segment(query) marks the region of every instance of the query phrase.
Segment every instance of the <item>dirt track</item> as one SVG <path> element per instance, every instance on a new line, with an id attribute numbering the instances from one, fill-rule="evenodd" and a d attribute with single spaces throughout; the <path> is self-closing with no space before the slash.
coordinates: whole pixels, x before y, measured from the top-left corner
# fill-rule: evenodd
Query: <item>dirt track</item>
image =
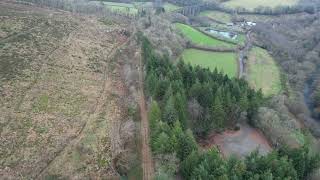
<path id="1" fill-rule="evenodd" d="M 143 81 L 143 68 L 142 59 L 140 56 L 140 67 L 139 80 L 140 85 L 139 94 L 140 98 L 139 103 L 140 108 L 141 124 L 141 129 L 140 129 L 142 141 L 142 151 L 141 149 L 142 157 L 143 178 L 143 180 L 152 180 L 154 176 L 154 170 L 152 157 L 151 150 L 149 144 L 149 122 L 147 116 L 147 111 L 145 102 L 145 98 L 143 88 L 144 90 Z M 141 57 L 141 53 L 137 53 L 140 55 Z"/>

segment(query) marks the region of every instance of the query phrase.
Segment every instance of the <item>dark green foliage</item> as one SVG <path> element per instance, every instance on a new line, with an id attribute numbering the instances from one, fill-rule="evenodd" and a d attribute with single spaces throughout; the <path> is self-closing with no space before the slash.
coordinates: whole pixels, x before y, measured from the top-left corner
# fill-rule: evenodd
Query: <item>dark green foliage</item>
<path id="1" fill-rule="evenodd" d="M 301 148 L 293 149 L 286 147 L 281 148 L 280 153 L 283 154 L 287 155 L 292 161 L 292 163 L 297 172 L 299 179 L 304 179 L 308 176 L 307 175 L 318 167 L 320 166 L 320 158 L 319 154 L 313 155 L 311 154 L 307 145 L 305 145 Z"/>
<path id="2" fill-rule="evenodd" d="M 212 115 L 213 123 L 212 127 L 216 128 L 223 128 L 225 124 L 226 116 L 226 112 L 225 114 L 224 108 L 221 102 L 220 97 L 221 96 L 217 96 L 216 95 L 215 100 L 212 106 Z"/>
<path id="3" fill-rule="evenodd" d="M 171 96 L 167 101 L 165 106 L 164 109 L 163 117 L 163 121 L 169 123 L 167 124 L 173 125 L 176 120 L 177 122 L 178 118 L 178 113 L 176 109 L 175 109 L 173 96 Z M 169 92 L 168 90 L 167 92 Z"/>
<path id="4" fill-rule="evenodd" d="M 186 133 L 182 133 L 178 136 L 178 140 L 177 155 L 180 160 L 184 160 L 191 152 L 197 149 L 197 145 L 195 140 L 191 131 L 186 131 Z"/>
<path id="5" fill-rule="evenodd" d="M 319 159 L 316 157 L 306 153 L 306 149 L 304 147 L 296 149 L 286 149 L 286 152 L 282 151 L 282 152 L 275 151 L 264 156 L 259 155 L 257 151 L 254 152 L 247 156 L 244 161 L 231 156 L 228 160 L 223 160 L 217 150 L 213 149 L 205 153 L 200 153 L 196 151 L 192 152 L 181 164 L 181 172 L 185 179 L 211 179 L 246 180 L 270 180 L 274 179 L 278 180 L 289 179 L 287 180 L 305 179 L 309 173 L 317 167 L 319 167 Z M 299 175 L 301 172 L 307 173 Z M 312 159 L 317 159 L 313 161 Z"/>
<path id="6" fill-rule="evenodd" d="M 247 112 L 248 120 L 251 120 L 257 112 L 258 108 L 262 101 L 262 95 L 250 89 L 246 81 L 241 79 L 230 79 L 225 75 L 216 70 L 212 72 L 210 70 L 199 67 L 193 67 L 189 64 L 185 64 L 181 61 L 175 66 L 170 62 L 168 57 L 160 57 L 155 54 L 149 41 L 145 39 L 142 42 L 143 56 L 146 66 L 147 75 L 146 78 L 146 91 L 161 104 L 163 109 L 162 120 L 172 126 L 178 119 L 185 130 L 189 124 L 196 135 L 204 136 L 212 130 L 219 130 L 235 125 L 241 112 Z M 188 114 L 187 107 L 188 103 L 194 100 L 198 102 L 202 110 L 199 116 L 195 120 L 193 114 Z"/>
<path id="7" fill-rule="evenodd" d="M 314 106 L 318 107 L 319 105 L 320 107 L 320 90 L 316 90 L 314 97 Z"/>
<path id="8" fill-rule="evenodd" d="M 155 72 L 150 72 L 150 73 L 146 80 L 146 88 L 148 91 L 148 95 L 153 96 L 155 93 L 156 88 L 158 85 L 158 80 L 155 74 L 153 73 Z"/>
<path id="9" fill-rule="evenodd" d="M 292 149 L 284 148 L 279 151 L 275 151 L 265 156 L 258 155 L 258 152 L 254 152 L 243 160 L 240 160 L 234 157 L 224 160 L 216 149 L 209 150 L 208 152 L 199 152 L 193 133 L 200 136 L 205 136 L 212 130 L 220 130 L 231 126 L 235 126 L 242 112 L 246 112 L 248 121 L 252 122 L 263 99 L 261 91 L 256 92 L 249 87 L 245 80 L 241 79 L 231 79 L 216 70 L 212 72 L 206 69 L 185 64 L 181 61 L 175 66 L 169 62 L 168 57 L 159 57 L 155 55 L 148 40 L 142 37 L 142 47 L 147 74 L 146 79 L 146 90 L 156 101 L 152 102 L 149 113 L 151 136 L 151 146 L 154 153 L 161 156 L 170 155 L 180 160 L 180 171 L 184 179 L 201 180 L 270 180 L 274 179 L 279 180 L 288 180 L 305 179 L 311 171 L 319 167 L 320 159 L 318 155 L 312 156 L 307 146 L 296 149 Z M 156 179 L 171 179 L 174 172 L 169 172 L 170 165 L 161 164 L 163 166 L 157 175 Z M 161 162 L 167 162 L 164 157 Z M 193 132 L 188 129 L 191 128 Z"/>

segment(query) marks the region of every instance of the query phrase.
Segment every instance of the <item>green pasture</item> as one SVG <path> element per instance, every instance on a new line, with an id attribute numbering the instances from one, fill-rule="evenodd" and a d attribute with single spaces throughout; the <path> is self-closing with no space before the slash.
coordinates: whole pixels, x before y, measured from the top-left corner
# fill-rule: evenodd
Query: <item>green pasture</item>
<path id="1" fill-rule="evenodd" d="M 216 47 L 222 47 L 231 48 L 235 47 L 235 45 L 230 43 L 224 42 L 224 41 L 213 38 L 205 34 L 190 26 L 184 24 L 178 23 L 175 24 L 178 29 L 181 30 L 182 34 L 188 38 L 192 42 L 198 45 Z"/>
<path id="2" fill-rule="evenodd" d="M 234 53 L 224 52 L 218 52 L 206 51 L 194 49 L 185 49 L 181 56 L 184 62 L 189 63 L 194 66 L 198 65 L 205 68 L 208 68 L 213 71 L 216 67 L 218 71 L 221 71 L 226 74 L 230 77 L 237 77 L 238 67 L 237 63 L 236 56 Z"/>
<path id="3" fill-rule="evenodd" d="M 211 19 L 224 23 L 230 23 L 231 21 L 231 16 L 230 14 L 218 11 L 204 11 L 200 13 L 200 16 L 205 16 Z"/>
<path id="4" fill-rule="evenodd" d="M 278 6 L 291 6 L 296 4 L 297 2 L 298 4 L 298 0 L 230 0 L 223 3 L 226 7 L 233 8 L 242 7 L 249 10 L 253 10 L 253 9 L 258 7 L 261 6 L 267 7 L 274 8 Z"/>
<path id="5" fill-rule="evenodd" d="M 263 49 L 258 47 L 254 47 L 249 53 L 249 57 L 247 63 L 248 81 L 251 86 L 256 89 L 261 89 L 264 95 L 268 96 L 276 94 L 280 92 L 282 88 L 281 84 L 280 75 L 280 71 L 278 67 L 273 58 L 269 55 L 267 51 Z"/>
<path id="6" fill-rule="evenodd" d="M 175 11 L 181 8 L 182 7 L 177 6 L 173 4 L 169 3 L 165 2 L 167 3 L 164 3 L 164 6 L 163 6 L 166 12 L 170 12 Z"/>
<path id="7" fill-rule="evenodd" d="M 110 9 L 112 11 L 123 13 L 134 15 L 136 15 L 138 13 L 138 9 L 132 4 L 128 3 L 124 3 L 108 2 L 102 2 L 105 4 L 106 8 Z"/>

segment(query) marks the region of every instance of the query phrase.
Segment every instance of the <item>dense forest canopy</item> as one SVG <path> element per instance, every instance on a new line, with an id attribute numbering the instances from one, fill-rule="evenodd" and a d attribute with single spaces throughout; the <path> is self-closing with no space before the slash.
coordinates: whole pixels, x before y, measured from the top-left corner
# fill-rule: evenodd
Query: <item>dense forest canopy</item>
<path id="1" fill-rule="evenodd" d="M 156 179 L 169 179 L 176 173 L 180 171 L 185 179 L 303 179 L 311 172 L 319 166 L 319 156 L 311 154 L 307 145 L 297 149 L 292 149 L 284 147 L 265 156 L 258 155 L 258 152 L 254 152 L 242 160 L 232 157 L 226 160 L 220 156 L 219 152 L 215 148 L 203 153 L 199 148 L 195 139 L 201 137 L 205 136 L 211 131 L 218 131 L 230 127 L 234 127 L 238 121 L 239 114 L 245 114 L 247 120 L 250 124 L 250 120 L 255 117 L 258 108 L 262 103 L 263 99 L 261 91 L 257 92 L 248 87 L 247 83 L 241 79 L 231 79 L 216 70 L 212 72 L 207 69 L 197 67 L 193 67 L 180 61 L 175 65 L 166 57 L 161 57 L 155 54 L 152 46 L 146 38 L 140 35 L 142 45 L 143 57 L 146 67 L 146 83 L 145 88 L 152 101 L 149 113 L 151 136 L 150 144 L 156 159 L 157 168 Z"/>

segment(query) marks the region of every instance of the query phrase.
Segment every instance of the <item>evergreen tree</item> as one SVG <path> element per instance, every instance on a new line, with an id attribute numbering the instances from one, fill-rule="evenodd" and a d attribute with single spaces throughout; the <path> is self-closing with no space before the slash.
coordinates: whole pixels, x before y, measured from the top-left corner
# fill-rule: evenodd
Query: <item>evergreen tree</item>
<path id="1" fill-rule="evenodd" d="M 150 122 L 151 138 L 151 145 L 155 138 L 160 132 L 160 129 L 161 113 L 160 109 L 157 102 L 156 101 L 152 101 L 151 106 L 149 111 L 148 116 Z"/>
<path id="2" fill-rule="evenodd" d="M 175 109 L 173 96 L 170 96 L 166 103 L 163 116 L 163 120 L 169 124 L 169 125 L 173 125 L 175 121 L 179 120 L 178 119 L 178 114 L 176 109 Z"/>
<path id="3" fill-rule="evenodd" d="M 146 87 L 147 91 L 150 96 L 154 96 L 155 90 L 157 86 L 158 80 L 154 72 L 152 70 L 147 77 L 146 80 Z"/>
<path id="4" fill-rule="evenodd" d="M 171 85 L 169 85 L 169 87 L 167 89 L 163 99 L 164 102 L 167 102 L 169 98 L 173 96 L 174 93 L 173 92 Z"/>
<path id="5" fill-rule="evenodd" d="M 158 137 L 155 139 L 154 148 L 154 152 L 159 153 L 170 153 L 171 148 L 169 143 L 169 139 L 170 139 L 168 135 L 164 132 L 160 133 Z"/>
<path id="6" fill-rule="evenodd" d="M 237 159 L 235 156 L 231 156 L 227 161 L 226 166 L 228 177 L 231 180 L 241 180 L 244 174 L 246 169 L 245 165 L 242 161 Z"/>
<path id="7" fill-rule="evenodd" d="M 177 110 L 180 123 L 181 123 L 182 128 L 184 128 L 185 129 L 187 125 L 187 111 L 186 113 L 187 108 L 186 106 L 187 102 L 186 97 L 179 92 L 175 95 L 175 100 L 174 102 L 176 111 Z"/>
<path id="8" fill-rule="evenodd" d="M 191 179 L 192 172 L 194 171 L 194 170 L 198 165 L 201 159 L 200 158 L 199 152 L 197 151 L 193 151 L 193 153 L 192 151 L 182 163 L 181 166 L 181 172 L 184 178 L 185 177 L 187 179 Z"/>
<path id="9" fill-rule="evenodd" d="M 241 111 L 247 111 L 249 106 L 248 97 L 247 98 L 247 93 L 243 93 L 240 97 L 239 104 Z"/>
<path id="10" fill-rule="evenodd" d="M 154 93 L 154 97 L 158 100 L 161 100 L 164 96 L 166 93 L 167 89 L 170 85 L 170 82 L 169 81 L 165 79 L 166 80 L 159 80 L 157 84 L 157 86 Z"/>
<path id="11" fill-rule="evenodd" d="M 213 123 L 214 123 L 213 127 L 219 128 L 223 128 L 225 124 L 226 114 L 225 114 L 223 106 L 222 106 L 220 98 L 217 96 L 216 95 L 214 102 L 214 104 L 212 106 L 212 114 L 211 118 L 213 119 Z"/>
<path id="12" fill-rule="evenodd" d="M 182 161 L 193 151 L 197 149 L 197 144 L 195 140 L 191 131 L 189 130 L 187 130 L 186 133 L 182 134 L 178 137 L 178 145 L 177 154 L 178 158 Z"/>

